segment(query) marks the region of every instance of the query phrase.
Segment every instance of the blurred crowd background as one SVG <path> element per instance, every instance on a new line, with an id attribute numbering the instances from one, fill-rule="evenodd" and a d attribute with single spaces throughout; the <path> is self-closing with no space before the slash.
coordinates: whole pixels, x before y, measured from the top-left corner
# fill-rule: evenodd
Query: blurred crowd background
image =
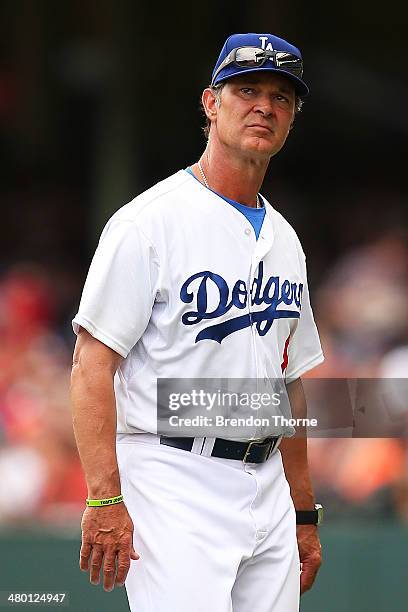
<path id="1" fill-rule="evenodd" d="M 408 372 L 408 254 L 406 142 L 408 132 L 406 64 L 405 4 L 386 17 L 368 0 L 356 4 L 304 2 L 272 3 L 260 0 L 255 4 L 231 2 L 198 4 L 168 3 L 155 13 L 150 4 L 124 0 L 116 2 L 81 0 L 46 2 L 2 0 L 0 12 L 0 205 L 0 525 L 53 525 L 61 529 L 78 528 L 86 492 L 72 431 L 68 390 L 74 336 L 71 329 L 85 275 L 101 229 L 112 212 L 157 181 L 197 160 L 204 146 L 199 99 L 226 36 L 235 31 L 273 32 L 300 46 L 305 58 L 305 78 L 312 92 L 283 151 L 273 160 L 262 192 L 288 219 L 300 235 L 307 257 L 312 300 L 326 359 L 312 376 L 358 378 L 406 377 Z M 404 437 L 315 439 L 310 441 L 310 460 L 317 498 L 326 504 L 330 519 L 388 520 L 408 524 L 408 447 Z"/>

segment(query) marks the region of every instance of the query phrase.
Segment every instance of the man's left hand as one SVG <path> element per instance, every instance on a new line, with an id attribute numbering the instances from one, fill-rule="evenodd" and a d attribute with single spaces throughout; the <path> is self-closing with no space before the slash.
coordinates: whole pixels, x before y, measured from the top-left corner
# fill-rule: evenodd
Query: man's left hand
<path id="1" fill-rule="evenodd" d="M 314 525 L 297 525 L 297 537 L 301 566 L 300 590 L 302 594 L 311 588 L 315 579 L 322 562 L 321 546 L 318 533 L 318 528 Z"/>

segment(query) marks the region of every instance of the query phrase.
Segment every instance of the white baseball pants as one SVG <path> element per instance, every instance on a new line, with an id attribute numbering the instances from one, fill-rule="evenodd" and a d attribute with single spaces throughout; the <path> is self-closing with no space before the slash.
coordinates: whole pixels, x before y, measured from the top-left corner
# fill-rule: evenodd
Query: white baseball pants
<path id="1" fill-rule="evenodd" d="M 134 548 L 142 557 L 137 561 L 133 561 L 125 584 L 131 612 L 298 612 L 299 606 L 300 566 L 296 537 L 295 514 L 279 451 L 275 452 L 264 464 L 245 464 L 240 461 L 209 457 L 159 444 L 159 438 L 151 434 L 118 435 L 117 452 L 124 500 L 134 523 Z"/>

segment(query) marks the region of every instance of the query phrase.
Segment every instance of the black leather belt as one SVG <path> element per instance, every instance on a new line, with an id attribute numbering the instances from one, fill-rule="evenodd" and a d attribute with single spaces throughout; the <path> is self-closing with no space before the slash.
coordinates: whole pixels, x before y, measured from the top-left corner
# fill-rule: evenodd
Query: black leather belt
<path id="1" fill-rule="evenodd" d="M 241 460 L 245 463 L 262 463 L 266 461 L 276 447 L 280 437 L 269 437 L 262 441 L 240 442 L 216 438 L 211 456 L 216 457 L 230 459 Z M 160 444 L 169 446 L 191 452 L 195 438 L 189 437 L 174 437 L 160 436 Z"/>

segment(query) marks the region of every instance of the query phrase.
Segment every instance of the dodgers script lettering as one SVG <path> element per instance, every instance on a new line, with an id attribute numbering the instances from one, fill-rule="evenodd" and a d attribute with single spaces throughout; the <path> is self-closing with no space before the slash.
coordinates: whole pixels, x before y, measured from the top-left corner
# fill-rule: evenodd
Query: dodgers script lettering
<path id="1" fill-rule="evenodd" d="M 303 284 L 286 280 L 281 281 L 280 276 L 271 276 L 264 284 L 264 263 L 260 262 L 257 275 L 252 282 L 250 297 L 250 306 L 257 306 L 266 305 L 265 310 L 256 310 L 202 329 L 197 336 L 195 341 L 210 339 L 221 343 L 224 338 L 237 331 L 255 324 L 258 333 L 261 337 L 268 332 L 276 318 L 300 318 L 303 289 Z M 231 290 L 223 277 L 211 271 L 203 271 L 190 276 L 183 284 L 180 291 L 180 299 L 187 304 L 196 302 L 196 310 L 185 312 L 182 316 L 182 324 L 187 325 L 194 325 L 205 319 L 216 319 L 223 316 L 234 307 L 241 310 L 247 308 L 249 293 L 245 281 L 237 280 Z M 208 310 L 208 291 L 210 284 L 215 291 L 219 302 L 213 310 Z M 297 309 L 277 309 L 280 304 L 287 306 L 295 305 Z"/>

